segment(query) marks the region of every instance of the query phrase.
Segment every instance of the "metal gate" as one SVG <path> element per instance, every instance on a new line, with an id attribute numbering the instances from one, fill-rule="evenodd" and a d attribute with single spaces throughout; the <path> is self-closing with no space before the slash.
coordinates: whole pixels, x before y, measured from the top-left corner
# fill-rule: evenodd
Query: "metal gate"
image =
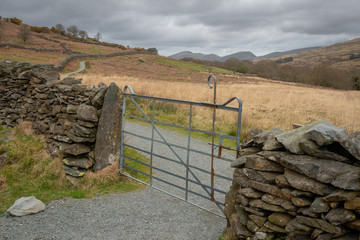
<path id="1" fill-rule="evenodd" d="M 214 89 L 214 103 L 196 102 L 154 97 L 135 94 L 130 86 L 126 86 L 124 90 L 122 122 L 120 165 L 120 173 L 151 187 L 223 217 L 225 196 L 232 181 L 232 172 L 230 165 L 234 158 L 239 156 L 240 148 L 241 117 L 242 111 L 242 99 L 234 97 L 222 104 L 216 104 L 216 78 L 212 74 L 208 79 L 208 85 Z M 162 120 L 157 120 L 156 113 L 156 104 L 177 104 L 185 107 L 188 111 L 188 118 L 185 125 L 168 123 Z M 236 134 L 231 136 L 226 134 L 215 132 L 216 110 L 233 111 L 237 116 Z M 212 131 L 192 127 L 195 108 L 206 108 L 212 110 Z M 194 132 L 211 136 L 211 141 L 205 148 L 192 138 Z M 125 148 L 133 149 L 149 158 L 148 162 L 126 154 Z M 146 177 L 147 181 L 132 176 L 126 171 L 134 171 Z M 235 147 L 223 146 L 224 139 L 235 141 Z M 140 105 L 145 101 L 150 102 L 150 107 L 146 109 L 147 115 Z M 184 133 L 173 132 L 169 134 L 165 129 L 170 127 L 178 129 Z M 132 112 L 138 111 L 138 114 L 127 113 L 129 104 L 133 107 Z M 238 102 L 238 108 L 227 106 L 234 101 Z M 136 126 L 130 130 L 126 128 L 128 124 Z M 134 125 L 129 119 L 134 119 L 138 125 Z M 212 77 L 214 81 L 214 87 L 210 82 Z M 228 151 L 235 151 L 231 156 Z M 127 105 L 128 98 L 132 102 Z M 129 163 L 137 163 L 136 167 Z"/>

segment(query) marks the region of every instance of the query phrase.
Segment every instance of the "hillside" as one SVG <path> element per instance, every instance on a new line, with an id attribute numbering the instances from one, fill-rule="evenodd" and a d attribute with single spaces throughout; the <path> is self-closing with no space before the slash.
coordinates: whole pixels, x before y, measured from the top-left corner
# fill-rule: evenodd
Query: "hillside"
<path id="1" fill-rule="evenodd" d="M 304 48 L 295 49 L 287 51 L 275 52 L 268 54 L 260 56 L 258 56 L 259 59 L 274 58 L 275 58 L 292 54 L 296 54 L 312 50 L 314 49 L 321 48 L 319 45 L 318 47 L 314 47 Z"/>
<path id="2" fill-rule="evenodd" d="M 291 57 L 293 58 L 293 61 L 287 64 L 295 66 L 309 66 L 321 64 L 326 64 L 342 70 L 350 70 L 356 67 L 360 67 L 360 59 L 358 58 L 350 60 L 350 54 L 360 54 L 360 38 L 355 38 L 355 39 L 343 42 L 337 43 L 332 45 L 311 50 L 295 54 L 289 54 L 282 56 L 282 58 Z"/>

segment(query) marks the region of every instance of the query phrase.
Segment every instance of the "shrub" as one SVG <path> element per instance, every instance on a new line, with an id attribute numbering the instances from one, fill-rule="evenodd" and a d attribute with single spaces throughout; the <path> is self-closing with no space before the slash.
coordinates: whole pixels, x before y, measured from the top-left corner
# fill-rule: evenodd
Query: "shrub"
<path id="1" fill-rule="evenodd" d="M 11 22 L 15 24 L 20 25 L 22 22 L 23 21 L 15 17 L 14 18 L 10 18 L 10 22 Z"/>
<path id="2" fill-rule="evenodd" d="M 39 33 L 49 33 L 52 31 L 47 27 L 40 27 L 36 26 L 32 26 L 30 27 L 31 31 L 33 31 Z"/>

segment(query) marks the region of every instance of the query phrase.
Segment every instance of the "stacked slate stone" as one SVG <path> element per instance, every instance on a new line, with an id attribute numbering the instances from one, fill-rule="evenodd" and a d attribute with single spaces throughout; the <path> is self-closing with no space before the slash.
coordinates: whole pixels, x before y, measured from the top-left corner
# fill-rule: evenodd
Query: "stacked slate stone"
<path id="1" fill-rule="evenodd" d="M 0 62 L 0 119 L 3 125 L 13 127 L 23 121 L 33 121 L 34 127 L 39 133 L 44 134 L 47 138 L 49 148 L 53 150 L 54 155 L 63 155 L 64 169 L 67 174 L 76 177 L 82 176 L 95 162 L 94 158 L 95 156 L 94 152 L 98 123 L 105 95 L 107 91 L 108 87 L 101 83 L 97 89 L 90 85 L 85 85 L 81 84 L 81 79 L 67 78 L 59 82 L 59 72 L 51 65 L 34 65 L 27 63 L 18 63 L 17 62 Z"/>
<path id="2" fill-rule="evenodd" d="M 241 152 L 241 157 L 234 161 L 231 166 L 235 168 L 233 183 L 226 197 L 225 212 L 228 223 L 226 234 L 234 239 L 315 239 L 319 240 L 332 239 L 359 239 L 360 225 L 360 132 L 348 135 L 347 131 L 337 127 L 325 121 L 319 121 L 287 132 L 277 129 L 273 129 L 265 132 L 253 131 Z"/>

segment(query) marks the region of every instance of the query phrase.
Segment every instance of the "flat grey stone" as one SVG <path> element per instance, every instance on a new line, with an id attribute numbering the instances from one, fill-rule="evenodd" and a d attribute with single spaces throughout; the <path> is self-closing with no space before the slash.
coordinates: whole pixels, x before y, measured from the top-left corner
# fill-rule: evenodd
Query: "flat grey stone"
<path id="1" fill-rule="evenodd" d="M 18 216 L 23 216 L 31 214 L 34 214 L 44 210 L 45 208 L 45 204 L 34 196 L 29 196 L 31 197 L 20 197 L 22 198 L 16 200 L 14 204 L 7 210 L 11 215 Z"/>
<path id="2" fill-rule="evenodd" d="M 274 172 L 278 172 L 282 173 L 283 171 L 283 167 L 279 164 L 275 162 L 268 160 L 265 158 L 261 156 L 257 155 L 249 155 L 244 157 L 246 157 L 245 167 L 248 168 L 261 171 Z"/>
<path id="3" fill-rule="evenodd" d="M 339 227 L 336 227 L 325 221 L 320 219 L 316 219 L 302 216 L 296 216 L 296 220 L 301 224 L 302 224 L 316 228 L 320 229 L 326 232 L 336 234 L 340 234 L 344 231 Z"/>
<path id="4" fill-rule="evenodd" d="M 320 146 L 329 145 L 335 142 L 339 142 L 348 135 L 347 131 L 344 129 L 331 124 L 325 121 L 314 126 L 309 130 L 306 132 L 305 137 L 312 140 L 318 144 Z"/>
<path id="5" fill-rule="evenodd" d="M 98 122 L 97 109 L 94 107 L 89 105 L 83 104 L 82 104 L 78 106 L 77 111 L 77 116 L 80 120 L 92 122 Z"/>
<path id="6" fill-rule="evenodd" d="M 349 153 L 357 159 L 360 160 L 360 132 L 354 132 L 356 133 L 352 133 L 343 139 L 342 140 L 340 143 Z"/>
<path id="7" fill-rule="evenodd" d="M 325 217 L 330 223 L 336 226 L 341 225 L 348 222 L 354 221 L 356 220 L 356 216 L 353 212 L 342 208 L 337 208 L 339 209 L 333 209 L 328 212 Z"/>
<path id="8" fill-rule="evenodd" d="M 331 193 L 335 190 L 335 188 L 310 178 L 291 170 L 287 169 L 285 171 L 285 176 L 292 187 L 300 190 L 305 191 L 311 192 L 322 196 L 327 195 Z"/>
<path id="9" fill-rule="evenodd" d="M 329 183 L 335 186 L 344 189 L 349 190 L 360 191 L 360 167 L 353 166 L 345 163 L 325 159 L 321 159 L 314 157 L 303 155 L 287 155 L 278 160 L 278 162 L 285 167 L 293 170 L 324 183 Z"/>
<path id="10" fill-rule="evenodd" d="M 284 132 L 285 131 L 275 128 L 273 128 L 273 129 L 265 131 L 257 135 L 253 138 L 255 145 L 259 146 L 263 150 L 269 151 L 276 150 L 284 148 L 282 144 L 277 141 L 276 142 L 275 136 Z"/>
<path id="11" fill-rule="evenodd" d="M 318 197 L 312 203 L 310 207 L 310 211 L 314 213 L 323 213 L 328 212 L 330 208 L 330 204 L 324 200 L 322 198 Z"/>
<path id="12" fill-rule="evenodd" d="M 84 144 L 71 144 L 66 146 L 62 149 L 63 151 L 64 152 L 72 155 L 76 155 L 75 156 L 90 152 L 91 150 L 92 149 L 88 146 Z"/>
<path id="13" fill-rule="evenodd" d="M 93 164 L 94 163 L 87 158 L 85 157 L 68 157 L 63 159 L 63 163 L 68 166 L 74 167 L 78 167 L 81 168 L 86 169 L 90 168 Z"/>
<path id="14" fill-rule="evenodd" d="M 293 153 L 298 154 L 304 154 L 304 151 L 300 148 L 299 144 L 300 142 L 304 137 L 305 133 L 311 129 L 315 126 L 323 123 L 327 121 L 318 121 L 313 123 L 312 123 L 296 129 L 294 129 L 278 135 L 274 137 L 278 142 L 282 143 L 286 149 Z"/>

